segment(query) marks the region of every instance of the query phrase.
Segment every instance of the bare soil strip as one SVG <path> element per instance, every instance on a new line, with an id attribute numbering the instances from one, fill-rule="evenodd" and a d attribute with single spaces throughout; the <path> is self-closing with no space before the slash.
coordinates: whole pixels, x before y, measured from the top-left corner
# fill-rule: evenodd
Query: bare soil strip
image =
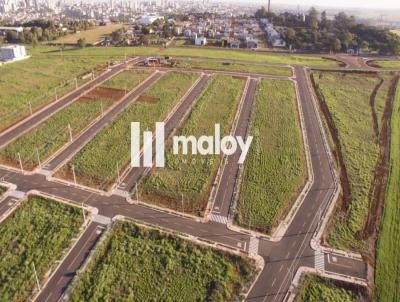
<path id="1" fill-rule="evenodd" d="M 114 101 L 118 101 L 119 100 L 125 95 L 125 91 L 120 89 L 109 88 L 103 87 L 96 87 L 96 88 L 92 90 L 85 95 L 86 98 L 93 99 L 103 98 L 110 99 Z"/>

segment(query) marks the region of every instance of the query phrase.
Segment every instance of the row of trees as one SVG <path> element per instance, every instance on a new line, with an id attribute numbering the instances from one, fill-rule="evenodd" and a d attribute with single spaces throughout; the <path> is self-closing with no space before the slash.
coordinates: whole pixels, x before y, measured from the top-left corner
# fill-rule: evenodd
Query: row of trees
<path id="1" fill-rule="evenodd" d="M 6 25 L 13 26 L 20 26 L 25 27 L 23 31 L 19 33 L 14 31 L 5 31 L 5 40 L 9 43 L 18 43 L 31 44 L 34 46 L 39 42 L 47 41 L 51 41 L 55 40 L 60 37 L 66 35 L 70 32 L 76 32 L 80 30 L 85 30 L 91 28 L 94 24 L 86 20 L 74 21 L 65 21 L 62 26 L 68 30 L 64 32 L 60 25 L 56 25 L 54 21 L 48 20 L 34 20 L 24 23 L 20 23 L 8 24 Z"/>
<path id="2" fill-rule="evenodd" d="M 349 16 L 342 12 L 338 13 L 332 20 L 328 18 L 326 12 L 319 13 L 315 8 L 311 8 L 307 15 L 299 15 L 286 12 L 281 14 L 268 13 L 263 7 L 255 13 L 257 18 L 267 18 L 276 26 L 288 44 L 293 48 L 302 50 L 325 51 L 347 51 L 351 49 L 355 51 L 363 50 L 368 51 L 377 52 L 381 54 L 400 54 L 400 37 L 388 30 L 380 29 L 375 27 L 357 23 L 354 16 Z"/>

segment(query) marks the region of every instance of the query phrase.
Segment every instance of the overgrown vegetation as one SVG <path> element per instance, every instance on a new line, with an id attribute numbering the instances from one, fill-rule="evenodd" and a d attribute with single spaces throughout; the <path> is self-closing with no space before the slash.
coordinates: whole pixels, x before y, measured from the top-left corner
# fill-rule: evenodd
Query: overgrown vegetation
<path id="1" fill-rule="evenodd" d="M 178 61 L 174 61 L 177 67 L 190 68 L 203 68 L 221 70 L 252 73 L 265 74 L 284 76 L 292 76 L 292 70 L 287 67 L 267 65 L 257 64 L 250 64 L 231 62 L 221 62 L 209 60 L 210 61 L 192 60 L 182 60 Z"/>
<path id="2" fill-rule="evenodd" d="M 254 137 L 252 145 L 245 163 L 245 167 L 236 216 L 237 222 L 241 225 L 265 232 L 270 232 L 273 227 L 277 225 L 290 208 L 305 182 L 307 174 L 306 161 L 297 106 L 295 91 L 292 83 L 288 81 L 268 80 L 263 80 L 259 87 L 252 119 L 250 134 Z"/>
<path id="3" fill-rule="evenodd" d="M 77 283 L 69 300 L 74 301 L 114 300 L 123 301 L 237 301 L 242 287 L 250 282 L 255 269 L 251 261 L 238 256 L 200 246 L 171 235 L 165 234 L 157 230 L 143 228 L 128 222 L 117 222 L 106 240 L 82 277 Z"/>
<path id="4" fill-rule="evenodd" d="M 317 276 L 311 275 L 307 275 L 302 277 L 301 282 L 301 289 L 297 296 L 295 300 L 297 302 L 319 302 L 323 301 L 336 302 L 359 302 L 364 301 L 360 294 L 354 292 L 354 291 L 337 286 L 334 282 Z"/>
<path id="5" fill-rule="evenodd" d="M 140 199 L 178 210 L 201 215 L 205 208 L 213 181 L 217 172 L 221 157 L 220 155 L 192 155 L 190 148 L 187 155 L 180 154 L 176 155 L 172 153 L 172 141 L 166 147 L 166 166 L 161 169 L 153 169 L 150 175 L 146 177 L 140 185 Z M 229 134 L 245 81 L 241 79 L 236 79 L 229 76 L 216 75 L 209 80 L 211 81 L 201 97 L 197 102 L 187 121 L 177 132 L 177 136 L 187 136 L 214 135 L 215 124 L 221 124 L 221 137 Z"/>
<path id="6" fill-rule="evenodd" d="M 19 167 L 19 157 L 20 155 L 24 169 L 32 169 L 39 164 L 39 157 L 41 163 L 62 146 L 70 140 L 69 125 L 73 137 L 82 131 L 85 127 L 105 110 L 112 105 L 113 101 L 106 99 L 97 99 L 93 100 L 79 100 L 66 107 L 35 128 L 25 134 L 16 140 L 0 150 L 0 161 Z"/>
<path id="7" fill-rule="evenodd" d="M 164 120 L 173 107 L 193 84 L 199 75 L 192 73 L 185 73 L 171 72 L 166 74 L 154 85 L 143 94 L 143 96 L 155 100 L 155 102 L 144 102 L 139 100 L 132 104 L 83 148 L 59 173 L 62 177 L 72 179 L 71 171 L 73 166 L 75 167 L 76 177 L 79 183 L 101 189 L 106 190 L 117 180 L 119 174 L 130 162 L 130 128 L 131 122 L 140 122 L 141 127 L 141 131 L 149 130 L 153 131 L 155 127 L 155 123 Z"/>
<path id="8" fill-rule="evenodd" d="M 80 209 L 38 196 L 30 196 L 15 212 L 0 225 L 0 296 L 2 301 L 25 301 L 36 283 L 33 271 L 33 263 L 37 272 L 39 279 L 42 280 L 45 274 L 70 244 L 73 237 L 77 235 L 79 229 L 83 222 L 83 217 Z"/>
<path id="9" fill-rule="evenodd" d="M 341 208 L 337 212 L 332 228 L 327 240 L 330 245 L 340 249 L 366 251 L 366 243 L 363 239 L 367 233 L 365 229 L 369 212 L 374 211 L 373 207 L 374 201 L 372 192 L 376 191 L 375 184 L 375 174 L 382 150 L 381 141 L 382 119 L 384 115 L 384 106 L 389 98 L 390 90 L 390 85 L 382 85 L 381 80 L 392 82 L 392 77 L 373 74 L 361 74 L 326 72 L 313 72 L 314 81 L 323 103 L 329 112 L 324 111 L 325 117 L 331 118 L 330 132 L 336 141 L 334 147 L 340 170 L 343 190 L 343 202 Z M 375 126 L 374 115 L 379 116 L 379 126 Z M 373 97 L 377 91 L 378 98 Z"/>
<path id="10" fill-rule="evenodd" d="M 396 301 L 400 300 L 400 291 L 399 287 L 400 281 L 399 269 L 400 265 L 400 223 L 399 219 L 400 215 L 400 84 L 398 84 L 396 96 L 393 108 L 391 124 L 391 147 L 389 180 L 386 190 L 384 212 L 383 219 L 381 223 L 377 248 L 377 255 L 375 275 L 376 297 L 376 301 Z"/>

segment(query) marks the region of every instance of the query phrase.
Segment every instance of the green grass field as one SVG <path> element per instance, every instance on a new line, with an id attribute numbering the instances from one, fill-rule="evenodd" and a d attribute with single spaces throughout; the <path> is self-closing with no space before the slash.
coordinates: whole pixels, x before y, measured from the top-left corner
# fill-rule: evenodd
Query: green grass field
<path id="1" fill-rule="evenodd" d="M 172 208 L 180 211 L 184 208 L 185 213 L 193 213 L 200 216 L 205 208 L 212 183 L 217 172 L 221 157 L 217 155 L 192 155 L 190 148 L 187 155 L 180 154 L 175 156 L 172 152 L 172 142 L 168 143 L 166 150 L 166 167 L 159 169 L 153 169 L 150 176 L 146 177 L 139 186 L 140 190 L 140 200 Z M 235 79 L 229 76 L 216 75 L 211 78 L 207 88 L 194 107 L 188 119 L 177 132 L 176 135 L 191 136 L 214 135 L 214 127 L 216 123 L 221 124 L 221 137 L 229 134 L 245 81 L 241 79 Z M 182 196 L 184 201 L 182 207 Z"/>
<path id="2" fill-rule="evenodd" d="M 245 72 L 250 73 L 265 74 L 283 76 L 292 76 L 292 71 L 290 68 L 286 67 L 268 65 L 258 64 L 250 64 L 230 62 L 220 62 L 211 60 L 207 61 L 197 60 L 180 60 L 176 62 L 176 66 L 183 68 L 205 68 L 210 69 L 231 71 L 238 72 Z"/>
<path id="3" fill-rule="evenodd" d="M 381 68 L 394 69 L 399 69 L 400 67 L 400 60 L 375 60 L 371 62 L 373 66 L 376 66 Z"/>
<path id="4" fill-rule="evenodd" d="M 73 47 L 68 47 L 61 51 L 59 47 L 41 46 L 28 49 L 28 53 L 32 56 L 30 59 L 1 66 L 0 71 L 0 131 L 26 117 L 30 114 L 29 101 L 34 111 L 55 100 L 55 88 L 57 88 L 57 93 L 59 97 L 75 88 L 74 78 L 77 77 L 82 83 L 81 76 L 93 70 L 100 72 L 108 60 L 123 60 L 125 56 L 139 56 L 162 55 L 209 58 L 228 60 L 242 60 L 257 63 L 293 64 L 325 67 L 332 66 L 337 66 L 336 63 L 319 57 L 262 53 L 243 51 L 208 49 L 178 47 L 165 49 L 153 47 L 88 47 L 81 49 Z"/>
<path id="5" fill-rule="evenodd" d="M 96 26 L 85 31 L 81 31 L 78 33 L 73 34 L 69 34 L 58 39 L 54 42 L 68 44 L 76 44 L 78 40 L 78 39 L 85 38 L 87 43 L 89 44 L 93 44 L 98 41 L 106 37 L 107 36 L 111 35 L 111 33 L 123 27 L 123 24 L 108 24 L 110 25 L 102 26 Z"/>
<path id="6" fill-rule="evenodd" d="M 240 292 L 243 286 L 251 281 L 255 269 L 250 260 L 206 247 L 200 246 L 171 235 L 165 234 L 157 230 L 139 227 L 132 223 L 126 222 L 117 222 L 89 266 L 74 288 L 69 301 L 190 301 L 238 301 Z"/>
<path id="7" fill-rule="evenodd" d="M 369 194 L 372 188 L 375 169 L 380 153 L 380 146 L 377 140 L 373 127 L 372 110 L 369 104 L 371 93 L 381 80 L 377 76 L 370 75 L 346 74 L 340 73 L 314 72 L 314 79 L 324 97 L 338 131 L 338 136 L 349 180 L 351 193 L 351 200 L 346 212 L 338 211 L 331 232 L 328 238 L 328 243 L 340 249 L 365 250 L 366 243 L 360 240 L 358 234 L 362 232 L 367 218 L 370 202 Z M 377 101 L 379 105 L 375 104 L 375 109 L 377 116 L 382 117 L 383 109 L 383 101 Z M 384 84 L 381 88 L 387 90 L 382 95 L 387 95 L 389 86 Z"/>
<path id="8" fill-rule="evenodd" d="M 142 82 L 150 75 L 150 71 L 144 70 L 128 70 L 122 72 L 109 80 L 105 82 L 101 85 L 103 87 L 117 89 L 124 89 L 131 90 Z"/>
<path id="9" fill-rule="evenodd" d="M 103 69 L 102 64 L 105 64 L 107 59 L 101 56 L 80 56 L 78 55 L 65 57 L 57 52 L 52 55 L 46 52 L 58 49 L 49 47 L 38 47 L 27 51 L 33 56 L 29 59 L 0 66 L 0 131 L 6 128 L 20 120 L 30 115 L 30 110 L 29 101 L 31 104 L 33 112 L 34 111 L 55 100 L 56 89 L 59 97 L 75 88 L 75 77 L 78 77 L 79 82 L 85 82 L 79 77 L 93 70 L 98 71 Z"/>
<path id="10" fill-rule="evenodd" d="M 58 174 L 65 178 L 71 179 L 71 172 L 72 164 L 75 168 L 76 176 L 79 183 L 101 189 L 106 190 L 117 180 L 118 176 L 117 171 L 122 171 L 130 162 L 130 122 L 141 122 L 141 131 L 152 130 L 155 128 L 155 123 L 164 120 L 174 106 L 194 83 L 199 75 L 192 73 L 183 73 L 171 72 L 166 74 L 155 84 L 144 93 L 143 96 L 156 100 L 156 102 L 137 101 L 131 105 L 82 149 Z"/>
<path id="11" fill-rule="evenodd" d="M 323 301 L 330 302 L 359 302 L 363 301 L 362 297 L 350 290 L 342 288 L 338 286 L 331 281 L 317 276 L 311 275 L 307 275 L 302 277 L 301 282 L 301 289 L 296 297 L 295 302 L 319 302 Z"/>
<path id="12" fill-rule="evenodd" d="M 97 99 L 95 100 L 80 100 L 75 102 L 61 110 L 41 124 L 5 147 L 0 150 L 0 161 L 4 163 L 19 167 L 19 153 L 20 155 L 24 169 L 32 169 L 39 165 L 38 152 L 41 163 L 71 139 L 68 126 L 70 124 L 73 138 L 79 133 L 93 120 L 102 113 L 102 108 L 105 110 L 114 103 L 110 100 L 106 99 Z"/>
<path id="13" fill-rule="evenodd" d="M 159 52 L 163 55 L 189 57 L 200 57 L 214 59 L 222 59 L 239 60 L 262 63 L 289 64 L 307 65 L 311 67 L 336 67 L 338 66 L 337 62 L 329 60 L 323 59 L 321 57 L 313 56 L 288 55 L 284 54 L 265 53 L 250 51 L 220 49 L 195 48 L 193 47 L 180 47 L 178 48 L 168 48 Z"/>
<path id="14" fill-rule="evenodd" d="M 400 248 L 400 84 L 398 84 L 396 96 L 393 108 L 391 124 L 391 143 L 390 172 L 388 184 L 386 189 L 384 213 L 380 228 L 379 237 L 377 245 L 377 255 L 375 275 L 376 295 L 376 301 L 400 301 L 400 288 L 399 290 L 400 278 L 399 272 L 400 264 L 400 256 L 399 252 Z"/>
<path id="15" fill-rule="evenodd" d="M 25 301 L 36 284 L 32 266 L 34 261 L 34 263 L 39 279 L 42 280 L 45 274 L 56 261 L 61 258 L 64 251 L 71 243 L 72 238 L 77 235 L 83 222 L 82 213 L 80 209 L 51 200 L 36 196 L 30 196 L 17 210 L 0 225 L 0 296 L 2 301 Z"/>
<path id="16" fill-rule="evenodd" d="M 270 232 L 279 222 L 291 207 L 303 185 L 307 176 L 306 159 L 304 150 L 295 92 L 293 85 L 290 81 L 263 80 L 259 88 L 254 109 L 250 133 L 254 138 L 248 157 L 246 161 L 241 191 L 236 214 L 236 220 L 240 225 L 248 227 L 264 232 Z"/>

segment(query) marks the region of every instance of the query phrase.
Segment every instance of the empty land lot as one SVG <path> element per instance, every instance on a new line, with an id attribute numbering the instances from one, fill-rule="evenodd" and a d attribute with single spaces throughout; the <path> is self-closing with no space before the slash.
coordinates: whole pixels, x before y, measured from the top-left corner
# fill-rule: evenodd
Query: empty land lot
<path id="1" fill-rule="evenodd" d="M 169 234 L 165 234 L 157 230 L 144 228 L 129 222 L 117 222 L 82 276 L 77 283 L 69 300 L 74 301 L 114 300 L 119 301 L 236 301 L 244 285 L 249 285 L 253 277 L 254 267 L 251 261 L 231 254 L 195 244 Z"/>
<path id="2" fill-rule="evenodd" d="M 273 227 L 277 225 L 290 208 L 305 182 L 307 174 L 306 161 L 294 87 L 291 81 L 263 80 L 259 87 L 251 123 L 250 134 L 254 137 L 252 145 L 245 163 L 245 167 L 241 190 L 236 216 L 236 220 L 240 225 L 248 227 L 264 232 L 270 232 Z"/>
<path id="3" fill-rule="evenodd" d="M 337 67 L 339 63 L 316 56 L 305 56 L 295 55 L 279 54 L 265 53 L 249 51 L 218 49 L 197 48 L 191 47 L 180 47 L 178 48 L 169 48 L 159 51 L 161 55 L 179 56 L 188 57 L 201 57 L 213 59 L 220 59 L 241 60 L 253 62 L 284 64 L 293 64 L 324 67 Z"/>
<path id="4" fill-rule="evenodd" d="M 221 160 L 221 155 L 193 155 L 189 147 L 188 154 L 183 155 L 180 147 L 180 154 L 175 156 L 172 152 L 172 142 L 170 141 L 166 149 L 166 167 L 159 169 L 153 169 L 150 174 L 142 182 L 139 186 L 141 200 L 182 211 L 201 215 L 205 208 L 211 188 Z M 243 79 L 232 78 L 231 76 L 215 75 L 211 79 L 206 89 L 194 107 L 188 119 L 177 132 L 176 136 L 189 136 L 214 135 L 215 124 L 221 124 L 221 137 L 229 134 L 245 82 Z"/>
<path id="5" fill-rule="evenodd" d="M 211 60 L 207 61 L 197 60 L 180 60 L 175 62 L 175 66 L 183 68 L 213 69 L 217 70 L 221 70 L 237 72 L 241 72 L 271 75 L 286 76 L 292 76 L 292 72 L 291 68 L 287 67 L 267 65 L 263 64 L 247 63 L 226 62 L 222 62 Z"/>
<path id="6" fill-rule="evenodd" d="M 378 199 L 374 197 L 374 193 L 381 188 L 380 180 L 384 180 L 384 176 L 376 177 L 382 169 L 379 169 L 385 143 L 385 133 L 383 126 L 388 118 L 384 119 L 384 105 L 393 97 L 392 92 L 394 81 L 392 76 L 382 76 L 371 74 L 350 74 L 327 72 L 314 72 L 313 76 L 322 106 L 334 143 L 334 152 L 339 166 L 343 191 L 343 201 L 341 207 L 337 211 L 330 234 L 327 239 L 330 244 L 341 249 L 355 249 L 359 251 L 366 251 L 367 247 L 365 239 L 370 236 L 372 227 L 375 223 L 371 220 L 374 216 L 368 213 L 376 213 L 375 205 Z M 391 83 L 383 85 L 382 80 Z"/>
<path id="7" fill-rule="evenodd" d="M 393 108 L 391 124 L 391 140 L 390 171 L 388 185 L 386 189 L 385 204 L 383 219 L 381 223 L 377 248 L 377 257 L 375 274 L 376 294 L 377 301 L 398 301 L 400 298 L 400 291 L 399 287 L 400 281 L 399 271 L 400 263 L 400 195 L 400 86 L 398 83 L 395 102 Z"/>
<path id="8" fill-rule="evenodd" d="M 31 292 L 35 288 L 36 284 L 32 265 L 34 264 L 40 281 L 44 278 L 45 274 L 56 261 L 61 258 L 64 251 L 71 243 L 72 238 L 77 235 L 83 222 L 82 212 L 81 209 L 70 206 L 38 196 L 30 196 L 17 210 L 0 225 L 0 296 L 2 301 L 22 301 L 26 300 Z"/>
<path id="9" fill-rule="evenodd" d="M 163 121 L 171 110 L 194 83 L 198 77 L 199 74 L 170 72 L 165 74 L 160 80 L 151 87 L 122 113 L 110 124 L 97 135 L 65 166 L 61 170 L 58 174 L 62 177 L 72 180 L 71 170 L 74 165 L 77 181 L 82 184 L 100 189 L 107 190 L 117 179 L 119 174 L 127 167 L 130 162 L 130 126 L 131 122 L 140 122 L 142 132 L 146 130 L 154 130 L 156 122 Z"/>
<path id="10" fill-rule="evenodd" d="M 75 77 L 77 77 L 79 82 L 85 81 L 80 77 L 94 69 L 98 71 L 102 70 L 107 60 L 103 57 L 76 56 L 65 58 L 59 53 L 56 55 L 48 55 L 47 51 L 55 50 L 58 48 L 44 47 L 40 47 L 27 50 L 33 56 L 26 60 L 4 65 L 0 67 L 0 131 L 22 119 L 30 114 L 30 103 L 33 111 L 34 111 L 55 100 L 56 91 L 59 97 L 75 88 Z"/>
<path id="11" fill-rule="evenodd" d="M 359 302 L 364 301 L 360 293 L 355 290 L 345 289 L 341 286 L 346 283 L 338 284 L 334 283 L 333 281 L 316 276 L 312 275 L 307 275 L 302 277 L 301 282 L 301 289 L 296 298 L 294 302 L 318 302 L 322 301 L 339 302 Z"/>
<path id="12" fill-rule="evenodd" d="M 87 30 L 83 30 L 78 33 L 69 34 L 58 39 L 54 42 L 68 44 L 76 44 L 78 40 L 83 38 L 86 39 L 86 43 L 92 44 L 108 36 L 110 36 L 112 32 L 117 30 L 123 27 L 123 24 L 108 24 L 110 25 L 102 26 L 96 26 Z"/>
<path id="13" fill-rule="evenodd" d="M 146 78 L 150 75 L 150 71 L 144 70 L 126 70 L 128 71 L 124 71 L 103 83 L 102 86 L 103 87 L 115 89 L 128 90 L 128 91 L 132 89 L 142 82 Z"/>
<path id="14" fill-rule="evenodd" d="M 69 126 L 73 137 L 82 131 L 85 127 L 105 110 L 114 103 L 109 99 L 81 99 L 76 101 L 63 109 L 38 126 L 0 150 L 0 162 L 14 166 L 19 168 L 19 158 L 21 158 L 22 164 L 24 169 L 30 170 L 39 165 L 39 159 L 41 163 L 70 140 Z"/>

